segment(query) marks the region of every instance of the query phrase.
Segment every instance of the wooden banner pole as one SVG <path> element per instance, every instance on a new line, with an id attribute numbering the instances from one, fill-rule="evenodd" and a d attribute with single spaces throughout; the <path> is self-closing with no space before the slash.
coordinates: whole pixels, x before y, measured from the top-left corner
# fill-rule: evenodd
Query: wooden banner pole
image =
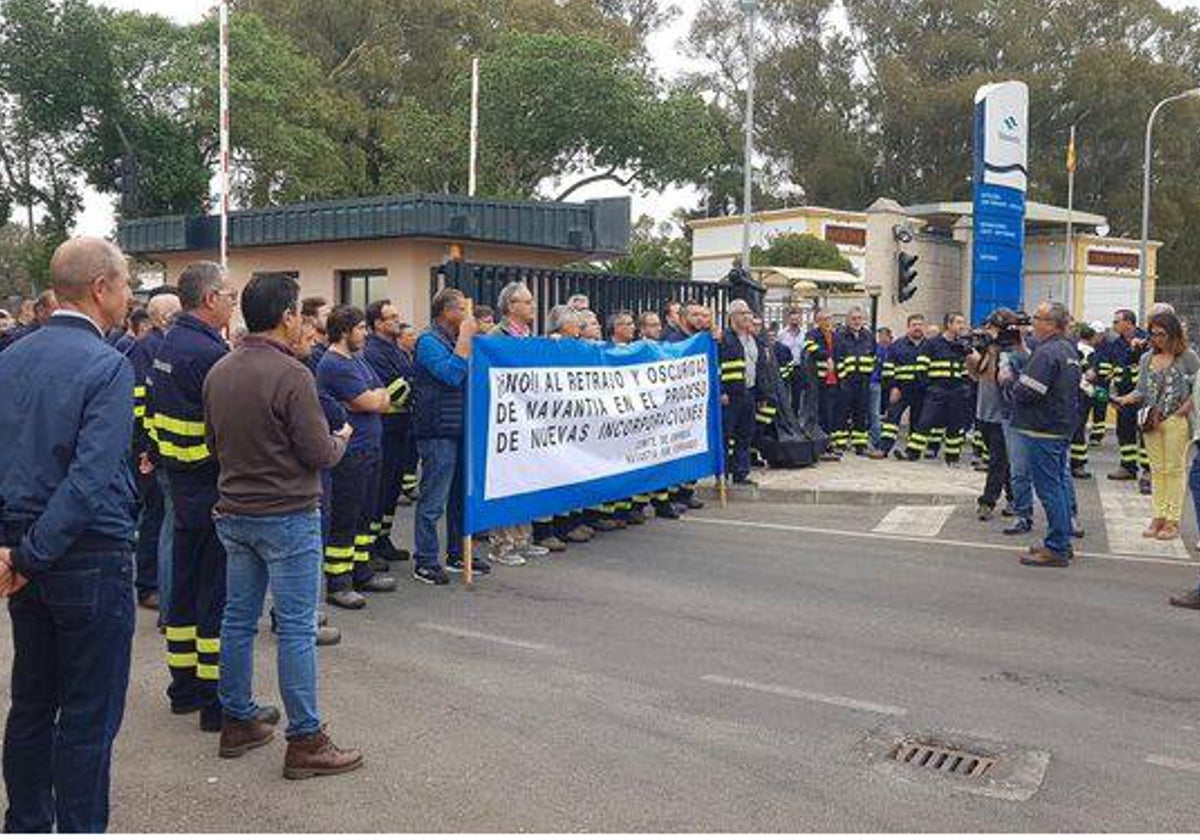
<path id="1" fill-rule="evenodd" d="M 464 586 L 469 587 L 473 584 L 473 535 L 464 535 L 463 540 L 463 580 Z"/>

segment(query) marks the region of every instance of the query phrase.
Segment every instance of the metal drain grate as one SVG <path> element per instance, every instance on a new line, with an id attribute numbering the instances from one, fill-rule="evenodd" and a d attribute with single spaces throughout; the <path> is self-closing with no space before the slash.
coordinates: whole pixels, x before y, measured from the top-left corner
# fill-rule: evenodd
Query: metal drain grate
<path id="1" fill-rule="evenodd" d="M 996 764 L 996 758 L 935 744 L 909 740 L 905 740 L 898 745 L 893 755 L 894 760 L 905 765 L 973 779 L 977 779 L 986 776 Z"/>

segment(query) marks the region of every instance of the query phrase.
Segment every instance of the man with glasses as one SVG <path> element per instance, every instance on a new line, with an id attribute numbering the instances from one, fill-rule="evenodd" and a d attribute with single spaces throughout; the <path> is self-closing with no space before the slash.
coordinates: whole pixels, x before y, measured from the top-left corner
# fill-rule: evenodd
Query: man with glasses
<path id="1" fill-rule="evenodd" d="M 218 466 L 206 443 L 202 390 L 208 371 L 229 352 L 221 331 L 227 329 L 237 304 L 237 295 L 220 264 L 205 261 L 189 265 L 181 274 L 178 285 L 182 312 L 164 337 L 147 376 L 147 416 L 151 416 L 158 466 L 166 471 L 174 510 L 172 587 L 165 630 L 171 679 L 168 693 L 173 714 L 200 713 L 200 730 L 216 733 L 221 731 L 222 715 L 217 694 L 221 624 L 225 595 L 226 556 L 215 530 L 212 514 L 218 498 Z M 278 721 L 279 711 L 266 706 L 259 714 L 270 724 Z"/>
<path id="2" fill-rule="evenodd" d="M 1038 567 L 1066 567 L 1072 558 L 1072 491 L 1068 463 L 1069 443 L 1077 423 L 1080 374 L 1079 353 L 1065 334 L 1071 318 L 1064 305 L 1058 302 L 1043 302 L 1033 317 L 1033 329 L 1037 344 L 1028 363 L 1013 383 L 1002 373 L 1002 385 L 1011 385 L 1013 402 L 1013 440 L 1018 449 L 1017 460 L 1027 464 L 1034 489 L 1045 511 L 1048 529 L 1044 544 L 1020 554 L 1022 565 Z"/>
<path id="3" fill-rule="evenodd" d="M 382 419 L 382 457 L 379 476 L 378 503 L 370 529 L 376 536 L 370 561 L 371 571 L 390 572 L 390 563 L 407 561 L 410 553 L 395 546 L 391 538 L 395 514 L 403 478 L 403 463 L 409 416 L 405 413 L 410 401 L 412 384 L 405 371 L 405 360 L 398 343 L 402 324 L 398 310 L 388 299 L 371 302 L 366 311 L 368 333 L 362 359 L 371 367 L 387 389 L 390 401 L 387 412 Z"/>

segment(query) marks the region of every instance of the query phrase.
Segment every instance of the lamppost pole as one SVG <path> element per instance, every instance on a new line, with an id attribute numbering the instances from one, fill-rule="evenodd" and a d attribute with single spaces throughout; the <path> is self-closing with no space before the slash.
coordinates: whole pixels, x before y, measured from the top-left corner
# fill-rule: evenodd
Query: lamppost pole
<path id="1" fill-rule="evenodd" d="M 758 8 L 758 0 L 740 0 L 741 9 L 746 15 L 746 27 L 747 39 L 746 50 L 748 66 L 747 71 L 746 111 L 745 122 L 743 204 L 742 269 L 748 272 L 750 267 L 752 209 L 752 199 L 754 131 L 755 61 L 756 46 L 755 39 L 755 27 Z"/>
<path id="2" fill-rule="evenodd" d="M 1152 137 L 1154 122 L 1160 110 L 1169 104 L 1191 98 L 1200 98 L 1200 88 L 1194 88 L 1160 101 L 1152 110 L 1146 124 L 1143 171 L 1142 217 L 1140 256 L 1140 281 L 1139 314 L 1143 324 L 1147 316 L 1149 286 L 1148 255 L 1151 185 Z"/>

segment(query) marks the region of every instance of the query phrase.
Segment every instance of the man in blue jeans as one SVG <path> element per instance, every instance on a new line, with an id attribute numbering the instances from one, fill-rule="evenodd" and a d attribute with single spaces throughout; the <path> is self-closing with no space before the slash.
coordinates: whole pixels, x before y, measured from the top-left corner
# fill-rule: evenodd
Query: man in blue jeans
<path id="1" fill-rule="evenodd" d="M 421 465 L 420 491 L 415 513 L 414 578 L 425 583 L 444 586 L 450 579 L 439 561 L 438 523 L 446 517 L 447 568 L 456 572 L 462 571 L 463 467 L 461 453 L 464 419 L 467 364 L 477 327 L 471 302 L 459 289 L 445 288 L 436 294 L 431 304 L 432 325 L 417 341 L 414 429 Z M 490 572 L 490 564 L 481 559 L 474 559 L 473 572 L 483 574 Z"/>
<path id="2" fill-rule="evenodd" d="M 44 326 L 0 354 L 0 437 L 8 448 L 0 467 L 0 597 L 8 597 L 14 650 L 11 705 L 4 734 L 3 767 L 8 806 L 3 828 L 9 833 L 104 832 L 108 824 L 111 751 L 123 718 L 134 624 L 133 543 L 134 484 L 128 454 L 133 427 L 133 370 L 128 360 L 103 340 L 106 333 L 122 323 L 131 296 L 126 260 L 117 247 L 99 238 L 83 237 L 62 243 L 51 258 L 50 273 L 60 307 Z"/>
<path id="3" fill-rule="evenodd" d="M 288 720 L 284 776 L 291 779 L 340 774 L 359 768 L 363 760 L 361 752 L 338 748 L 327 735 L 318 712 L 316 637 L 322 560 L 320 471 L 334 466 L 343 457 L 352 431 L 348 423 L 331 435 L 311 374 L 296 355 L 303 355 L 314 334 L 300 314 L 298 283 L 287 274 L 259 274 L 242 291 L 241 307 L 249 332 L 238 349 L 218 362 L 206 376 L 203 393 L 207 445 L 219 464 L 216 529 L 227 555 L 226 602 L 221 628 L 221 665 L 218 695 L 223 711 L 219 755 L 232 759 L 273 740 L 273 726 L 253 698 L 253 646 L 268 584 L 272 593 L 278 633 L 278 676 Z"/>
<path id="4" fill-rule="evenodd" d="M 1033 318 L 1033 331 L 1037 343 L 1029 362 L 1012 387 L 1013 407 L 1013 434 L 1017 439 L 1018 461 L 1027 463 L 1029 476 L 1047 517 L 1048 529 L 1044 544 L 1020 555 L 1022 565 L 1040 567 L 1066 567 L 1072 556 L 1072 490 L 1065 479 L 1069 476 L 1069 445 L 1077 419 L 1079 385 L 1081 374 L 1078 352 L 1065 334 L 1071 318 L 1064 305 L 1057 302 L 1045 302 L 1039 306 Z"/>

